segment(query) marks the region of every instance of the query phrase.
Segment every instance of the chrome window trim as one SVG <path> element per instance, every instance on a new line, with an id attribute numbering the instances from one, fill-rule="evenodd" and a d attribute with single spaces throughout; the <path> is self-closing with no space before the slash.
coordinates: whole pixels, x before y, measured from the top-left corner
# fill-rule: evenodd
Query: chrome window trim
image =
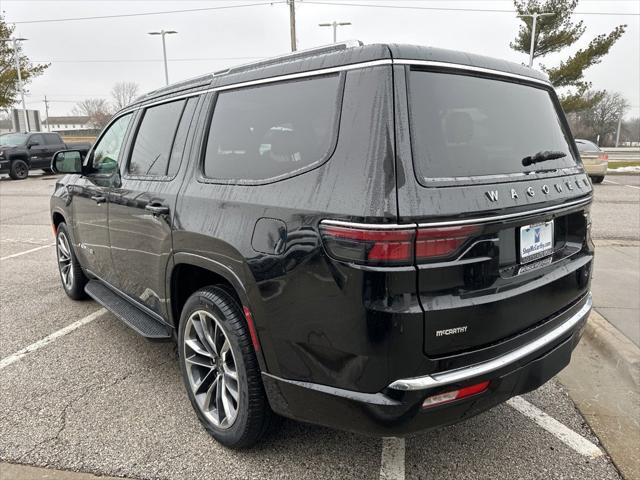
<path id="1" fill-rule="evenodd" d="M 209 88 L 174 96 L 169 96 L 148 104 L 140 105 L 124 109 L 120 113 L 129 112 L 179 99 L 187 98 L 208 93 L 283 81 L 316 76 L 364 68 L 386 65 L 415 65 L 436 67 L 484 73 L 538 83 L 545 86 L 552 86 L 549 82 L 526 76 L 507 72 L 455 63 L 402 59 L 393 59 L 389 58 L 356 63 L 302 72 L 282 75 Z"/>
<path id="2" fill-rule="evenodd" d="M 412 391 L 444 386 L 454 383 L 463 381 L 493 372 L 522 359 L 542 348 L 561 337 L 578 324 L 592 309 L 592 295 L 588 293 L 585 303 L 578 311 L 562 324 L 533 341 L 517 349 L 488 361 L 467 367 L 414 378 L 395 380 L 387 388 L 404 391 Z"/>
<path id="3" fill-rule="evenodd" d="M 459 220 L 442 221 L 425 223 L 387 224 L 361 223 L 337 220 L 327 219 L 321 220 L 320 224 L 323 224 L 351 228 L 368 229 L 393 230 L 421 227 L 439 227 L 454 226 L 468 224 L 475 224 L 490 223 L 503 220 L 527 216 L 545 212 L 549 212 L 566 208 L 591 203 L 592 196 L 589 197 L 553 206 L 509 214 Z"/>
<path id="4" fill-rule="evenodd" d="M 121 111 L 123 113 L 146 108 L 175 100 L 201 95 L 212 92 L 216 92 L 277 82 L 297 79 L 324 75 L 346 71 L 383 65 L 390 65 L 394 62 L 390 59 L 381 59 L 372 61 L 364 62 L 302 72 L 271 77 L 255 80 L 235 83 L 217 87 L 208 88 L 180 95 L 170 96 L 154 102 L 129 108 Z"/>
<path id="5" fill-rule="evenodd" d="M 527 76 L 503 71 L 461 64 L 446 62 L 402 59 L 394 59 L 392 63 L 402 65 L 413 65 L 420 66 L 444 68 L 482 73 L 511 78 L 537 83 L 549 87 L 551 86 L 550 82 Z"/>
<path id="6" fill-rule="evenodd" d="M 372 61 L 364 62 L 333 67 L 278 76 L 226 85 L 209 89 L 208 91 L 221 91 L 269 83 L 296 79 L 324 75 L 357 69 L 372 67 L 383 65 L 390 65 L 394 62 L 390 59 L 381 59 Z"/>

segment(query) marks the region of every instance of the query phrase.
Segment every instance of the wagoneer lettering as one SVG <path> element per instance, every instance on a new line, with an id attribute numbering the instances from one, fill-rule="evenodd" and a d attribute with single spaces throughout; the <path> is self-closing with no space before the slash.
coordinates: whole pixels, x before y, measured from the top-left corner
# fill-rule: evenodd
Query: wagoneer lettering
<path id="1" fill-rule="evenodd" d="M 593 255 L 589 215 L 591 188 L 554 91 L 545 75 L 517 64 L 427 47 L 349 43 L 328 46 L 216 72 L 150 92 L 116 114 L 88 153 L 79 149 L 57 152 L 50 167 L 62 174 L 51 200 L 51 218 L 56 234 L 57 258 L 63 290 L 73 299 L 91 296 L 137 332 L 150 340 L 176 342 L 184 388 L 201 424 L 218 442 L 239 449 L 259 442 L 277 414 L 302 421 L 378 436 L 403 436 L 465 419 L 540 386 L 567 365 L 591 308 L 589 285 Z M 483 386 L 471 394 L 436 407 L 426 400 L 447 387 Z"/>

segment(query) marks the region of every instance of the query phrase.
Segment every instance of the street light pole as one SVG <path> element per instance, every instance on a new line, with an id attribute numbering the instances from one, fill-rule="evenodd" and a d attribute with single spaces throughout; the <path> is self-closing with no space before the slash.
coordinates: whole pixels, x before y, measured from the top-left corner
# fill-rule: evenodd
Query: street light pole
<path id="1" fill-rule="evenodd" d="M 163 58 L 164 63 L 165 83 L 167 85 L 169 84 L 168 67 L 166 49 L 165 36 L 169 34 L 177 34 L 177 31 L 170 30 L 166 30 L 162 29 L 162 30 L 155 32 L 149 32 L 148 35 L 161 35 L 162 40 Z"/>
<path id="2" fill-rule="evenodd" d="M 518 15 L 518 17 L 532 17 L 532 26 L 530 47 L 529 64 L 530 69 L 533 65 L 534 51 L 535 39 L 537 23 L 537 19 L 540 17 L 556 15 L 552 12 L 545 12 L 541 13 L 526 14 Z"/>
<path id="3" fill-rule="evenodd" d="M 14 38 L 6 38 L 0 39 L 0 41 L 5 42 L 12 42 L 17 74 L 18 84 L 18 88 L 20 92 L 26 130 L 30 131 L 29 123 L 24 94 L 24 91 L 21 73 L 18 46 L 18 42 L 28 40 L 25 38 Z"/>
<path id="4" fill-rule="evenodd" d="M 290 22 L 290 33 L 291 51 L 293 52 L 297 50 L 296 22 L 295 0 L 286 0 L 289 6 Z"/>
<path id="5" fill-rule="evenodd" d="M 344 26 L 351 25 L 351 22 L 338 22 L 334 21 L 330 23 L 322 23 L 318 24 L 319 26 L 324 27 L 332 27 L 333 29 L 333 43 L 337 43 L 337 27 L 340 26 Z"/>

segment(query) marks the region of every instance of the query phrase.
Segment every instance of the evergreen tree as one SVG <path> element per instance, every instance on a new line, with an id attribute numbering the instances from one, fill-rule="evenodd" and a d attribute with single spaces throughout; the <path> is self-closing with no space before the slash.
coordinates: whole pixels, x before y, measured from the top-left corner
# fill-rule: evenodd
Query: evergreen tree
<path id="1" fill-rule="evenodd" d="M 4 41 L 0 43 L 0 109 L 6 109 L 11 107 L 16 103 L 19 92 L 16 65 L 12 42 L 8 41 Z M 26 56 L 22 54 L 20 43 L 18 43 L 18 52 L 21 77 L 24 85 L 35 77 L 42 74 L 49 65 L 45 64 L 33 65 Z M 0 39 L 9 39 L 13 36 L 15 27 L 6 24 L 3 17 L 0 14 Z"/>
<path id="2" fill-rule="evenodd" d="M 566 112 L 577 111 L 592 107 L 602 99 L 604 92 L 597 92 L 593 95 L 585 95 L 592 85 L 584 80 L 584 71 L 590 67 L 599 63 L 625 31 L 626 25 L 619 25 L 611 33 L 598 35 L 584 48 L 579 50 L 555 67 L 542 66 L 543 70 L 548 74 L 551 82 L 557 88 L 565 87 L 566 91 L 561 95 L 561 103 Z M 514 0 L 514 5 L 519 15 L 536 13 L 553 12 L 552 16 L 538 17 L 534 42 L 534 58 L 541 58 L 549 54 L 558 52 L 572 45 L 582 37 L 586 28 L 582 21 L 574 22 L 570 19 L 578 4 L 578 0 Z M 529 17 L 522 17 L 523 23 L 514 41 L 510 43 L 512 49 L 529 54 L 533 19 Z"/>

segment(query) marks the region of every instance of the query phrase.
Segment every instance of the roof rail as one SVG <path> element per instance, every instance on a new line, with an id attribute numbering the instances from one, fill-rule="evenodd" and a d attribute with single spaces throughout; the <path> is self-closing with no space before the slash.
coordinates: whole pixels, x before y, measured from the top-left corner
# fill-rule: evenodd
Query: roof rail
<path id="1" fill-rule="evenodd" d="M 190 88 L 207 85 L 211 81 L 212 75 L 210 74 L 206 74 L 177 82 L 157 89 L 142 95 L 134 100 L 133 104 L 144 100 L 150 98 Z"/>
<path id="2" fill-rule="evenodd" d="M 283 62 L 283 61 L 292 60 L 343 50 L 364 45 L 364 43 L 358 40 L 347 40 L 347 41 L 315 47 L 265 59 L 217 71 L 213 73 L 214 76 L 233 73 L 266 66 Z"/>

